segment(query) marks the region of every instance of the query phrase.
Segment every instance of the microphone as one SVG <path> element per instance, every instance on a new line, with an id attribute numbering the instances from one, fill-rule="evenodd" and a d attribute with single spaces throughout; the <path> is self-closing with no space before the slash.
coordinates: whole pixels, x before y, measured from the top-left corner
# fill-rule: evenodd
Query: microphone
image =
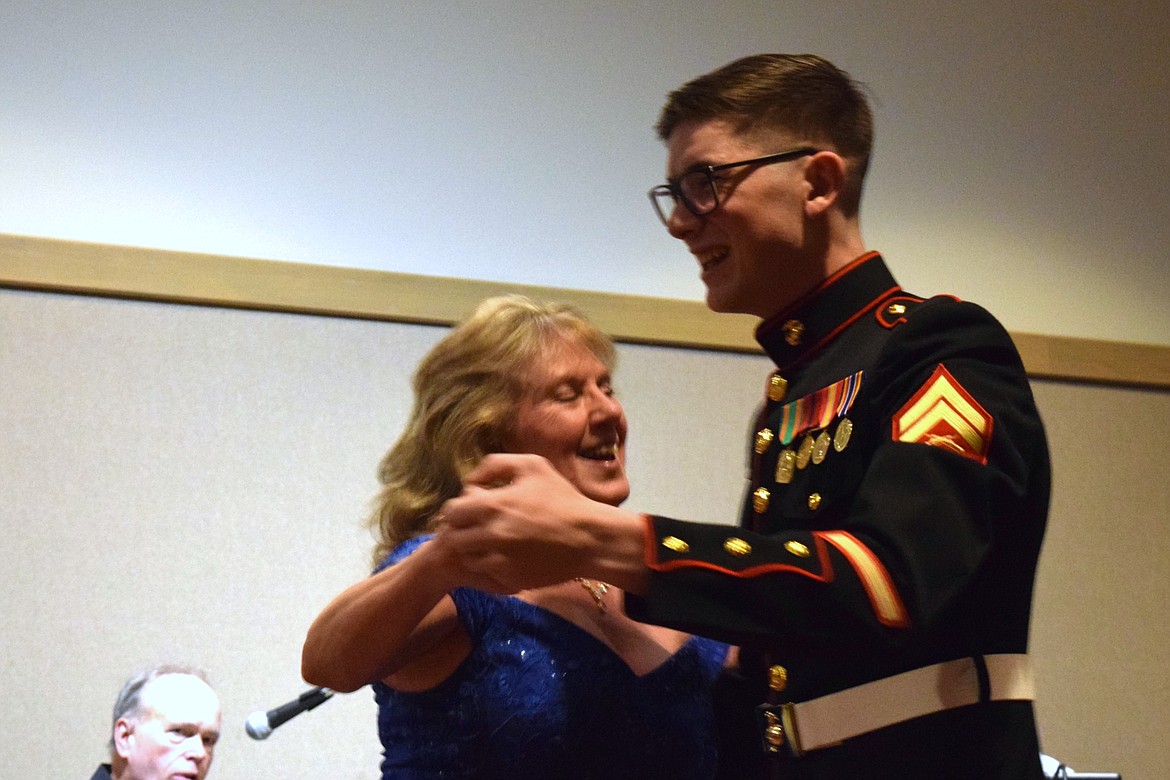
<path id="1" fill-rule="evenodd" d="M 315 708 L 334 695 L 334 691 L 321 687 L 315 687 L 303 693 L 296 699 L 266 712 L 262 710 L 255 711 L 247 719 L 245 726 L 248 736 L 256 740 L 263 740 L 269 737 L 274 729 L 301 713 Z"/>

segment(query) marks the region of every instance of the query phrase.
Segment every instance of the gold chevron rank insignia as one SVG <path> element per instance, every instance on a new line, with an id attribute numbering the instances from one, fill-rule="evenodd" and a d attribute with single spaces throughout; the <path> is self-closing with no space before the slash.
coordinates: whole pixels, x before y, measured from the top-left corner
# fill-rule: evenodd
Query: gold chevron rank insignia
<path id="1" fill-rule="evenodd" d="M 924 444 L 941 448 L 982 463 L 986 463 L 988 446 L 992 436 L 993 419 L 940 363 L 932 375 L 894 417 L 892 434 L 895 441 Z"/>

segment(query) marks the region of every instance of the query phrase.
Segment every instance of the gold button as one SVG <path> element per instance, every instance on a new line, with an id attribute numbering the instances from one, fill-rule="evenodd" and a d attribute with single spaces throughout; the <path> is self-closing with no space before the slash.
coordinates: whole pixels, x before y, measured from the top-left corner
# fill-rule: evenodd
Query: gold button
<path id="1" fill-rule="evenodd" d="M 770 429 L 765 428 L 757 432 L 755 440 L 755 451 L 758 455 L 764 453 L 773 439 L 774 435 Z"/>
<path id="2" fill-rule="evenodd" d="M 677 553 L 685 553 L 689 551 L 689 544 L 682 540 L 674 536 L 665 536 L 661 542 L 662 546 Z"/>
<path id="3" fill-rule="evenodd" d="M 773 665 L 768 669 L 769 687 L 773 692 L 781 692 L 787 687 L 788 671 L 784 666 L 778 665 Z"/>
<path id="4" fill-rule="evenodd" d="M 770 376 L 767 392 L 768 400 L 775 401 L 779 401 L 783 399 L 787 393 L 788 381 L 778 373 L 774 373 Z"/>
<path id="5" fill-rule="evenodd" d="M 887 313 L 891 315 L 900 315 L 904 314 L 906 310 L 906 306 L 902 304 L 891 304 L 887 309 Z"/>
<path id="6" fill-rule="evenodd" d="M 808 498 L 808 505 L 810 509 L 814 510 L 818 509 L 821 503 L 822 499 L 821 495 L 818 493 L 812 493 Z"/>
<path id="7" fill-rule="evenodd" d="M 768 507 L 770 497 L 770 493 L 765 487 L 759 487 L 753 494 L 753 509 L 758 514 L 764 513 Z"/>
<path id="8" fill-rule="evenodd" d="M 751 553 L 752 549 L 749 543 L 744 540 L 737 537 L 729 537 L 723 544 L 725 551 L 734 556 L 738 557 L 742 557 Z"/>
<path id="9" fill-rule="evenodd" d="M 809 548 L 804 544 L 795 540 L 791 540 L 785 543 L 785 549 L 791 554 L 795 556 L 805 558 L 810 557 L 811 554 Z"/>
<path id="10" fill-rule="evenodd" d="M 797 346 L 801 343 L 805 329 L 804 324 L 797 320 L 788 320 L 782 327 L 785 340 L 790 346 Z"/>

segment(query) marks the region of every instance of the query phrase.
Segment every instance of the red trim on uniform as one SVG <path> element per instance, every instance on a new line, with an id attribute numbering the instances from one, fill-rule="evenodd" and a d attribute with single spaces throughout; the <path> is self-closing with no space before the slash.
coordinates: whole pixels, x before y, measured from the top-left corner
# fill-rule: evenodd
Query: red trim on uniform
<path id="1" fill-rule="evenodd" d="M 809 297 L 826 288 L 832 284 L 837 280 L 865 262 L 881 254 L 877 250 L 872 250 L 863 254 L 843 267 L 839 269 L 824 280 Z"/>
<path id="2" fill-rule="evenodd" d="M 766 563 L 740 570 L 730 569 L 708 561 L 696 559 L 680 559 L 664 563 L 654 562 L 648 564 L 651 569 L 661 572 L 666 572 L 689 568 L 699 568 L 717 572 L 729 576 L 745 579 L 752 578 L 765 574 L 781 572 L 788 572 L 802 575 L 819 582 L 827 583 L 836 579 L 825 542 L 814 534 L 814 542 L 817 551 L 816 556 L 822 573 L 819 574 L 790 564 L 774 563 Z"/>
<path id="3" fill-rule="evenodd" d="M 909 616 L 888 572 L 877 556 L 864 544 L 854 536 L 844 531 L 813 532 L 814 538 L 823 539 L 834 546 L 847 560 L 853 568 L 866 592 L 876 617 L 881 624 L 901 629 L 909 625 Z"/>
<path id="4" fill-rule="evenodd" d="M 849 327 L 868 312 L 870 312 L 886 298 L 902 290 L 901 285 L 896 285 L 883 292 L 849 318 L 806 351 L 806 354 L 818 352 L 822 346 L 833 339 L 842 331 Z"/>
<path id="5" fill-rule="evenodd" d="M 831 286 L 842 277 L 866 262 L 875 258 L 881 254 L 877 251 L 868 251 L 824 279 L 814 288 L 775 316 L 764 321 L 757 327 L 757 331 L 767 330 L 771 324 L 789 319 L 789 314 L 798 310 L 809 300 Z M 896 286 L 891 290 L 900 290 L 900 287 Z"/>
<path id="6" fill-rule="evenodd" d="M 831 582 L 833 578 L 831 572 L 824 576 L 818 575 L 798 567 L 785 564 L 766 564 L 741 570 L 732 570 L 709 562 L 691 559 L 693 560 L 680 560 L 658 565 L 652 567 L 655 571 L 666 572 L 687 568 L 698 568 L 705 569 L 729 576 L 744 579 L 748 579 L 770 573 L 787 572 L 804 575 L 816 581 L 824 583 Z"/>
<path id="7" fill-rule="evenodd" d="M 657 544 L 656 533 L 651 515 L 644 513 L 640 515 L 643 521 L 643 528 L 644 546 L 643 557 L 645 565 L 649 568 L 656 569 L 656 556 Z"/>
<path id="8" fill-rule="evenodd" d="M 921 304 L 925 299 L 910 295 L 895 295 L 882 301 L 880 306 L 875 311 L 875 317 L 879 324 L 887 329 L 891 329 L 900 324 L 906 322 L 905 314 L 897 315 L 896 319 L 887 319 L 885 315 L 888 311 L 889 307 L 898 302 L 908 302 L 914 304 Z"/>

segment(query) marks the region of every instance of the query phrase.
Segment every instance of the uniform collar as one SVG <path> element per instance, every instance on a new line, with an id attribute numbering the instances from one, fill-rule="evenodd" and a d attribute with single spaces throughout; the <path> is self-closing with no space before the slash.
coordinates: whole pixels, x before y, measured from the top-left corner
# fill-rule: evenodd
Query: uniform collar
<path id="1" fill-rule="evenodd" d="M 813 290 L 787 309 L 760 324 L 756 331 L 756 339 L 780 370 L 786 370 L 819 352 L 839 333 L 885 298 L 901 290 L 878 252 L 870 252 L 861 256 L 825 280 Z"/>

